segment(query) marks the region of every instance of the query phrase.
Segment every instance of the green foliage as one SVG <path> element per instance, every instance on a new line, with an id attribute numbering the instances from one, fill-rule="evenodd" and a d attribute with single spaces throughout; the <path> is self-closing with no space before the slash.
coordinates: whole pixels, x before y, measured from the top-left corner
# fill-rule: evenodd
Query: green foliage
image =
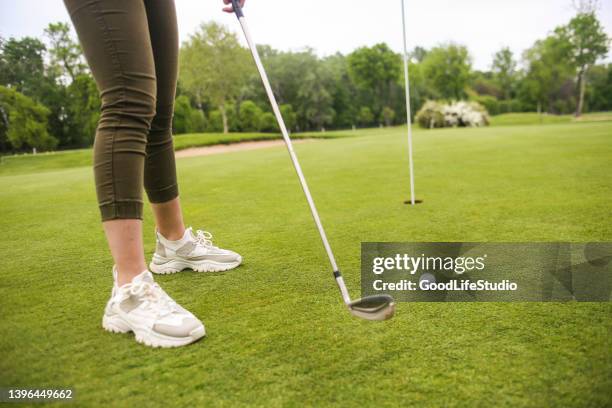
<path id="1" fill-rule="evenodd" d="M 196 100 L 198 105 L 209 102 L 218 109 L 221 116 L 221 123 L 224 134 L 229 131 L 228 113 L 226 105 L 237 97 L 245 82 L 246 75 L 244 67 L 251 67 L 248 53 L 239 43 L 235 34 L 220 24 L 213 22 L 201 25 L 198 31 L 189 38 L 182 46 L 180 52 L 180 77 L 182 88 Z"/>
<path id="2" fill-rule="evenodd" d="M 30 98 L 12 89 L 0 85 L 0 114 L 2 117 L 4 135 L 0 135 L 0 140 L 8 142 L 14 150 L 21 150 L 35 148 L 41 150 L 46 150 L 54 148 L 57 144 L 57 140 L 48 134 L 47 129 L 47 118 L 49 114 L 48 109 L 34 101 Z"/>
<path id="3" fill-rule="evenodd" d="M 557 35 L 551 35 L 544 39 L 536 41 L 533 47 L 525 52 L 524 57 L 527 67 L 527 72 L 521 84 L 521 96 L 527 101 L 537 105 L 539 111 L 543 106 L 549 112 L 555 112 L 554 100 L 569 96 L 563 94 L 563 85 L 571 82 L 574 76 L 574 71 L 568 57 L 571 46 L 566 39 Z"/>
<path id="4" fill-rule="evenodd" d="M 401 66 L 399 56 L 395 53 L 386 44 L 382 43 L 369 47 L 361 47 L 349 54 L 348 59 L 349 74 L 359 88 L 366 89 L 380 89 L 384 91 L 385 86 L 399 78 L 401 70 Z"/>
<path id="5" fill-rule="evenodd" d="M 456 100 L 467 99 L 483 104 L 492 115 L 512 112 L 535 111 L 557 113 L 581 112 L 583 103 L 588 111 L 612 109 L 612 76 L 609 66 L 594 64 L 608 52 L 609 41 L 592 8 L 583 7 L 567 25 L 559 27 L 547 37 L 536 42 L 523 56 L 525 69 L 518 68 L 513 54 L 508 47 L 501 48 L 494 56 L 490 71 L 472 71 L 469 53 L 465 46 L 451 43 L 428 49 L 417 46 L 409 53 L 410 91 L 412 114 L 419 111 L 427 100 Z M 368 47 L 362 47 L 345 56 L 339 53 L 321 58 L 310 48 L 296 52 L 282 52 L 265 45 L 258 46 L 288 129 L 294 132 L 326 129 L 346 129 L 356 126 L 392 125 L 405 122 L 406 112 L 401 56 L 383 43 Z M 278 131 L 269 103 L 247 49 L 240 45 L 235 32 L 215 22 L 202 25 L 181 47 L 179 80 L 173 127 L 174 132 Z M 95 84 L 84 62 L 82 51 L 66 23 L 53 23 L 45 29 L 46 44 L 34 38 L 0 40 L 0 84 L 24 94 L 35 102 L 48 108 L 47 133 L 58 140 L 57 146 L 63 148 L 88 146 L 92 143 L 100 104 Z M 5 121 L 0 121 L 0 149 L 10 149 Z"/>
<path id="6" fill-rule="evenodd" d="M 191 113 L 191 132 L 204 132 L 206 129 L 206 118 L 204 114 L 205 113 L 198 109 L 193 109 Z"/>
<path id="7" fill-rule="evenodd" d="M 601 24 L 593 11 L 580 13 L 571 20 L 568 25 L 557 28 L 556 34 L 565 40 L 570 44 L 569 54 L 570 64 L 572 64 L 577 73 L 578 80 L 576 100 L 577 99 L 576 115 L 578 116 L 582 113 L 584 98 L 586 87 L 586 75 L 591 67 L 598 59 L 606 56 L 608 52 L 610 40 Z"/>
<path id="8" fill-rule="evenodd" d="M 495 54 L 492 66 L 492 71 L 494 80 L 501 90 L 502 95 L 502 99 L 506 100 L 510 99 L 515 92 L 516 84 L 517 86 L 516 71 L 517 65 L 512 52 L 509 47 L 504 47 Z M 489 111 L 492 114 L 496 114 L 490 111 Z"/>
<path id="9" fill-rule="evenodd" d="M 587 85 L 586 100 L 586 109 L 592 111 L 608 111 L 612 110 L 612 64 L 602 65 L 592 67 L 588 72 L 586 81 Z"/>
<path id="10" fill-rule="evenodd" d="M 263 114 L 263 112 L 253 101 L 247 100 L 240 103 L 239 118 L 239 124 L 241 131 L 248 132 L 255 132 L 260 130 L 261 126 L 261 117 Z"/>
<path id="11" fill-rule="evenodd" d="M 365 106 L 364 106 L 362 107 L 361 107 L 357 116 L 357 120 L 360 125 L 366 127 L 373 124 L 374 119 L 374 115 L 369 107 Z"/>
<path id="12" fill-rule="evenodd" d="M 334 74 L 329 65 L 321 62 L 310 48 L 300 52 L 277 52 L 268 48 L 263 54 L 263 62 L 268 72 L 273 90 L 280 104 L 290 104 L 296 112 L 296 128 L 300 130 L 317 129 L 332 123 L 335 113 L 333 107 L 333 97 L 334 87 L 333 82 Z M 263 90 L 258 76 L 254 75 L 249 84 L 247 95 L 248 99 L 262 101 L 259 106 L 268 109 L 269 104 Z"/>
<path id="13" fill-rule="evenodd" d="M 357 101 L 359 93 L 349 74 L 348 67 L 347 58 L 338 52 L 337 54 L 327 57 L 321 61 L 326 71 L 330 76 L 328 87 L 332 100 L 333 120 L 331 124 L 331 128 L 350 128 L 355 125 L 357 109 Z"/>
<path id="14" fill-rule="evenodd" d="M 556 31 L 558 35 L 566 39 L 570 45 L 570 53 L 571 63 L 575 66 L 578 71 L 585 69 L 594 64 L 600 58 L 606 56 L 609 50 L 609 46 L 610 40 L 606 34 L 604 29 L 594 12 L 588 13 L 579 13 L 565 26 L 560 27 Z"/>
<path id="15" fill-rule="evenodd" d="M 206 129 L 207 132 L 211 132 L 215 133 L 220 132 L 227 133 L 226 130 L 234 132 L 235 131 L 239 131 L 239 119 L 235 109 L 235 105 L 230 104 L 225 107 L 225 115 L 227 123 L 227 129 L 224 125 L 224 121 L 223 114 L 219 109 L 213 110 L 209 113 Z"/>
<path id="16" fill-rule="evenodd" d="M 385 106 L 382 111 L 381 114 L 380 121 L 384 123 L 385 123 L 386 126 L 391 126 L 395 117 L 395 111 L 391 108 L 387 106 Z"/>
<path id="17" fill-rule="evenodd" d="M 279 127 L 275 117 L 273 113 L 269 112 L 266 112 L 261 115 L 260 120 L 260 130 L 263 132 L 279 132 Z M 287 131 L 290 131 L 289 127 Z"/>
<path id="18" fill-rule="evenodd" d="M 68 79 L 74 81 L 80 75 L 87 73 L 87 68 L 84 62 L 83 54 L 80 46 L 71 38 L 69 25 L 65 23 L 60 22 L 58 23 L 51 23 L 45 30 L 45 34 L 50 42 L 49 52 L 50 62 L 48 69 L 50 77 Z"/>
<path id="19" fill-rule="evenodd" d="M 202 111 L 191 106 L 190 99 L 185 95 L 181 95 L 176 98 L 175 102 L 173 122 L 173 134 L 181 134 L 195 132 L 200 132 L 206 130 L 206 120 Z"/>
<path id="20" fill-rule="evenodd" d="M 452 44 L 435 47 L 428 52 L 423 62 L 423 73 L 429 83 L 432 87 L 437 98 L 458 100 L 467 97 L 466 89 L 470 79 L 471 71 L 471 60 L 467 48 L 464 46 Z"/>
<path id="21" fill-rule="evenodd" d="M 490 115 L 497 115 L 501 113 L 500 102 L 497 98 L 492 96 L 485 95 L 481 96 L 476 96 L 470 99 L 484 106 Z"/>
<path id="22" fill-rule="evenodd" d="M 360 92 L 360 102 L 364 105 L 370 106 L 375 116 L 381 116 L 384 106 L 393 106 L 394 100 L 398 99 L 401 89 L 399 85 L 401 73 L 401 59 L 399 55 L 394 52 L 385 44 L 377 44 L 371 47 L 362 47 L 357 49 L 347 56 L 348 68 L 348 74 Z"/>
<path id="23" fill-rule="evenodd" d="M 100 113 L 100 101 L 95 81 L 90 75 L 81 73 L 77 75 L 71 83 L 66 88 L 66 94 L 65 104 L 67 115 L 65 122 L 68 130 L 63 136 L 62 144 L 66 146 L 75 147 L 85 147 L 90 146 L 93 142 Z"/>
<path id="24" fill-rule="evenodd" d="M 42 86 L 41 80 L 45 78 L 44 55 L 46 48 L 44 44 L 39 40 L 31 37 L 25 37 L 20 40 L 12 38 L 2 42 L 0 52 L 0 85 L 13 87 L 18 91 L 30 97 L 34 97 L 40 95 Z"/>
<path id="25" fill-rule="evenodd" d="M 502 99 L 504 94 L 499 84 L 495 79 L 493 73 L 477 71 L 472 74 L 471 83 L 471 87 L 466 91 L 467 95 L 471 98 L 477 95 L 486 96 L 491 96 L 497 99 Z"/>
<path id="26" fill-rule="evenodd" d="M 297 114 L 295 113 L 291 104 L 282 104 L 279 108 L 287 129 L 289 131 L 294 131 L 297 121 Z M 269 121 L 269 118 L 266 118 L 266 121 Z M 275 126 L 277 129 L 278 125 L 276 124 Z M 276 123 L 276 119 L 273 121 Z"/>
<path id="27" fill-rule="evenodd" d="M 193 108 L 192 110 L 190 99 L 185 95 L 179 95 L 175 100 L 173 120 L 173 134 L 182 134 L 191 132 L 191 128 L 192 126 L 191 122 L 192 114 Z"/>
<path id="28" fill-rule="evenodd" d="M 505 113 L 522 112 L 527 111 L 521 100 L 517 99 L 512 99 L 510 100 L 503 100 L 498 102 L 499 113 Z"/>
<path id="29" fill-rule="evenodd" d="M 223 127 L 223 123 L 221 113 L 219 110 L 214 110 L 209 113 L 209 118 L 208 116 L 206 131 L 209 132 L 222 132 L 224 131 Z"/>
<path id="30" fill-rule="evenodd" d="M 50 44 L 49 49 L 39 40 L 27 37 L 20 40 L 10 39 L 2 44 L 0 55 L 0 84 L 13 88 L 48 108 L 47 132 L 57 139 L 59 147 L 78 147 L 90 145 L 92 142 L 99 113 L 99 101 L 97 88 L 83 62 L 83 57 L 79 46 L 71 39 L 68 25 L 61 23 L 49 25 L 45 32 Z"/>

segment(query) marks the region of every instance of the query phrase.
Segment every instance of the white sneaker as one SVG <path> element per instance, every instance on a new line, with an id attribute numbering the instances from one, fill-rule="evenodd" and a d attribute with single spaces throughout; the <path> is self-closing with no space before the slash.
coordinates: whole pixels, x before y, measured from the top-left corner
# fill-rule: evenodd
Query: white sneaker
<path id="1" fill-rule="evenodd" d="M 134 332 L 136 341 L 143 344 L 154 347 L 177 347 L 189 344 L 205 336 L 205 329 L 202 323 L 192 314 L 174 302 L 170 297 L 158 284 L 154 282 L 152 274 L 148 271 L 144 271 L 139 275 L 133 278 L 132 282 L 118 287 L 116 283 L 116 268 L 112 268 L 115 279 L 111 298 L 107 304 L 103 318 L 102 327 L 108 331 L 118 333 Z"/>
<path id="2" fill-rule="evenodd" d="M 178 272 L 188 268 L 198 272 L 213 272 L 226 271 L 235 268 L 240 265 L 242 261 L 242 257 L 238 254 L 232 251 L 219 248 L 213 245 L 212 240 L 212 234 L 206 231 L 199 230 L 194 234 L 191 227 L 185 230 L 184 237 L 177 241 L 170 241 L 165 238 L 158 232 L 156 232 L 157 241 L 156 250 L 149 266 L 151 271 L 158 274 L 169 274 Z"/>

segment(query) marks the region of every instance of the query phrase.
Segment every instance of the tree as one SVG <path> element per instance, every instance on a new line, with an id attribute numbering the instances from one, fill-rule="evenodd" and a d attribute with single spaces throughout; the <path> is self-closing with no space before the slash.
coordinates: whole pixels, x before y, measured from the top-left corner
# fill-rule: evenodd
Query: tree
<path id="1" fill-rule="evenodd" d="M 471 60 L 468 51 L 466 47 L 454 44 L 450 44 L 443 46 L 439 46 L 432 49 L 427 54 L 423 62 L 423 73 L 426 80 L 436 92 L 436 97 L 441 98 L 460 100 L 466 97 L 466 88 L 470 79 L 471 73 Z"/>
<path id="2" fill-rule="evenodd" d="M 84 61 L 81 47 L 71 38 L 69 25 L 65 23 L 59 22 L 49 24 L 44 32 L 50 43 L 49 51 L 50 61 L 49 67 L 53 77 L 63 80 L 67 77 L 73 82 L 79 74 L 80 75 L 87 73 L 87 67 Z"/>
<path id="3" fill-rule="evenodd" d="M 391 126 L 395 117 L 395 111 L 391 108 L 387 106 L 385 106 L 382 111 L 380 120 L 385 123 L 386 126 Z"/>
<path id="4" fill-rule="evenodd" d="M 57 145 L 57 140 L 48 134 L 47 129 L 47 118 L 49 110 L 28 97 L 15 90 L 0 85 L 0 114 L 3 124 L 0 128 L 6 133 L 0 136 L 0 140 L 4 140 L 9 142 L 12 148 L 17 150 L 26 148 L 51 149 Z"/>
<path id="5" fill-rule="evenodd" d="M 100 108 L 101 102 L 98 93 L 96 84 L 92 76 L 87 73 L 79 73 L 65 89 L 64 109 L 65 117 L 62 117 L 66 131 L 61 136 L 61 144 L 65 146 L 76 147 L 86 147 L 91 145 L 93 141 L 100 113 Z"/>
<path id="6" fill-rule="evenodd" d="M 41 90 L 45 79 L 44 58 L 43 56 L 46 49 L 45 45 L 39 40 L 31 37 L 25 37 L 19 40 L 12 38 L 2 42 L 0 52 L 0 85 L 8 86 L 14 88 L 19 92 L 30 97 L 35 98 L 41 94 Z"/>
<path id="7" fill-rule="evenodd" d="M 285 123 L 286 127 L 288 131 L 292 131 L 295 127 L 297 122 L 297 116 L 293 109 L 292 105 L 288 104 L 281 104 L 280 107 L 281 114 Z M 278 130 L 277 124 L 274 128 Z"/>
<path id="8" fill-rule="evenodd" d="M 174 107 L 173 124 L 173 134 L 179 134 L 190 133 L 194 127 L 192 121 L 194 117 L 193 112 L 194 111 L 191 105 L 189 98 L 185 95 L 181 95 L 176 98 Z"/>
<path id="9" fill-rule="evenodd" d="M 570 45 L 566 39 L 557 35 L 553 34 L 542 40 L 538 40 L 533 46 L 524 53 L 525 64 L 527 68 L 525 76 L 522 82 L 520 91 L 523 98 L 527 101 L 533 102 L 537 107 L 539 113 L 544 106 L 549 113 L 555 111 L 554 102 L 559 98 L 565 84 L 572 80 L 573 74 L 573 69 L 568 60 L 568 56 Z"/>
<path id="10" fill-rule="evenodd" d="M 409 62 L 409 72 L 410 76 L 409 80 L 410 90 L 410 101 L 412 117 L 414 117 L 415 113 L 422 107 L 426 100 L 435 98 L 435 96 L 432 92 L 431 87 L 429 87 L 423 73 L 423 64 L 417 63 Z M 396 108 L 397 116 L 404 118 L 406 115 L 406 104 L 402 98 L 399 103 L 399 108 Z M 403 75 L 401 78 L 401 89 L 404 89 L 405 85 Z"/>
<path id="11" fill-rule="evenodd" d="M 260 130 L 260 122 L 263 112 L 253 101 L 247 100 L 240 103 L 239 117 L 240 127 L 241 131 L 248 132 L 255 132 Z"/>
<path id="12" fill-rule="evenodd" d="M 260 120 L 260 130 L 263 132 L 278 132 L 279 128 L 277 122 L 273 113 L 269 112 L 266 112 L 261 115 Z"/>
<path id="13" fill-rule="evenodd" d="M 570 45 L 569 55 L 571 63 L 575 68 L 577 72 L 576 101 L 577 102 L 575 116 L 579 116 L 582 114 L 586 85 L 586 76 L 590 68 L 598 59 L 607 55 L 610 41 L 598 19 L 593 11 L 578 14 L 570 21 L 568 25 L 557 28 L 555 32 L 561 37 L 567 40 Z"/>
<path id="14" fill-rule="evenodd" d="M 515 86 L 516 78 L 516 63 L 514 59 L 512 51 L 507 47 L 500 49 L 494 56 L 494 59 L 492 65 L 492 69 L 494 80 L 502 91 L 502 99 L 507 100 L 511 98 Z"/>
<path id="15" fill-rule="evenodd" d="M 49 108 L 48 131 L 53 135 L 58 138 L 61 144 L 63 137 L 68 131 L 64 122 L 66 115 L 65 104 L 66 100 L 65 89 L 57 84 L 53 78 L 48 76 L 44 65 L 46 46 L 39 40 L 28 36 L 18 40 L 12 38 L 3 42 L 0 54 L 0 84 L 14 89 L 37 102 Z"/>
<path id="16" fill-rule="evenodd" d="M 361 102 L 372 107 L 377 116 L 379 116 L 384 106 L 393 106 L 395 97 L 398 96 L 400 89 L 399 84 L 399 80 L 401 72 L 401 59 L 399 55 L 394 53 L 386 44 L 382 43 L 369 47 L 361 47 L 349 54 L 347 58 L 348 64 L 348 71 L 351 79 L 362 93 L 363 96 Z"/>
<path id="17" fill-rule="evenodd" d="M 589 71 L 586 82 L 588 85 L 585 104 L 586 108 L 591 111 L 608 111 L 612 110 L 612 64 L 606 65 L 597 65 L 592 67 Z"/>
<path id="18" fill-rule="evenodd" d="M 223 132 L 228 134 L 229 128 L 227 106 L 229 102 L 235 100 L 244 85 L 246 76 L 244 67 L 248 65 L 248 53 L 239 43 L 235 34 L 229 31 L 225 26 L 212 22 L 213 23 L 202 24 L 197 32 L 181 47 L 180 56 L 180 76 L 183 89 L 194 97 L 200 109 L 207 99 L 218 109 L 221 116 Z"/>
<path id="19" fill-rule="evenodd" d="M 332 127 L 339 128 L 351 128 L 355 123 L 355 118 L 357 109 L 356 100 L 358 96 L 358 92 L 355 85 L 349 75 L 347 58 L 338 52 L 337 54 L 327 57 L 321 61 L 324 70 L 330 74 L 329 85 L 328 89 L 331 95 L 334 114 Z"/>
<path id="20" fill-rule="evenodd" d="M 417 46 L 410 52 L 409 53 L 409 59 L 413 61 L 418 63 L 423 62 L 423 61 L 427 55 L 428 51 L 424 48 L 419 46 Z"/>
<path id="21" fill-rule="evenodd" d="M 366 106 L 360 108 L 357 118 L 359 124 L 365 127 L 369 125 L 371 125 L 374 120 L 374 116 L 370 108 Z"/>
<path id="22" fill-rule="evenodd" d="M 280 104 L 289 104 L 294 107 L 296 115 L 296 127 L 301 130 L 318 129 L 333 122 L 335 113 L 333 107 L 334 75 L 329 66 L 321 62 L 310 48 L 299 52 L 277 52 L 266 46 L 257 48 L 263 52 L 262 60 L 269 74 L 272 89 Z M 258 74 L 253 74 L 249 82 L 247 97 L 255 102 L 262 108 L 267 109 L 269 105 L 268 99 L 264 92 Z"/>

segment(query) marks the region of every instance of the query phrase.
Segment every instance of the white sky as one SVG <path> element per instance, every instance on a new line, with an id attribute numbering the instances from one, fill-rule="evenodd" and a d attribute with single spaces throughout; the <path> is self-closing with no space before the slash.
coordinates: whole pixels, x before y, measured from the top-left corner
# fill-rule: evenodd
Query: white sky
<path id="1" fill-rule="evenodd" d="M 570 0 L 405 0 L 407 9 L 408 39 L 409 49 L 418 44 L 427 48 L 440 43 L 451 41 L 467 45 L 473 58 L 475 69 L 489 69 L 493 53 L 503 46 L 509 46 L 518 56 L 537 39 L 542 38 L 557 26 L 566 23 L 574 13 Z M 258 44 L 269 44 L 281 50 L 295 50 L 307 46 L 313 47 L 319 55 L 328 55 L 337 52 L 347 53 L 360 46 L 386 42 L 397 52 L 402 51 L 401 0 L 247 0 L 245 14 L 255 40 Z M 70 21 L 61 0 L 0 0 L 0 35 L 4 37 L 40 36 L 49 22 Z M 221 13 L 222 0 L 176 0 L 181 40 L 185 40 L 202 21 L 217 20 L 238 32 L 239 28 L 234 16 Z M 602 0 L 598 15 L 608 34 L 612 37 L 612 0 Z M 606 61 L 612 61 L 610 54 Z"/>

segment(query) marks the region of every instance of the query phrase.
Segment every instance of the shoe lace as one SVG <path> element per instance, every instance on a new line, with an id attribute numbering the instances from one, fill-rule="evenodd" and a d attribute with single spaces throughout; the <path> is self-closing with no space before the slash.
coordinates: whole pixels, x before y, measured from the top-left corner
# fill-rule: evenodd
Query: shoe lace
<path id="1" fill-rule="evenodd" d="M 195 238 L 198 243 L 208 248 L 216 248 L 213 244 L 212 240 L 213 236 L 210 232 L 202 230 L 198 230 L 197 229 Z"/>
<path id="2" fill-rule="evenodd" d="M 120 288 L 124 296 L 136 296 L 144 301 L 143 306 L 144 308 L 157 311 L 159 316 L 164 316 L 169 314 L 176 310 L 176 304 L 163 290 L 157 283 L 142 282 L 125 285 Z"/>

